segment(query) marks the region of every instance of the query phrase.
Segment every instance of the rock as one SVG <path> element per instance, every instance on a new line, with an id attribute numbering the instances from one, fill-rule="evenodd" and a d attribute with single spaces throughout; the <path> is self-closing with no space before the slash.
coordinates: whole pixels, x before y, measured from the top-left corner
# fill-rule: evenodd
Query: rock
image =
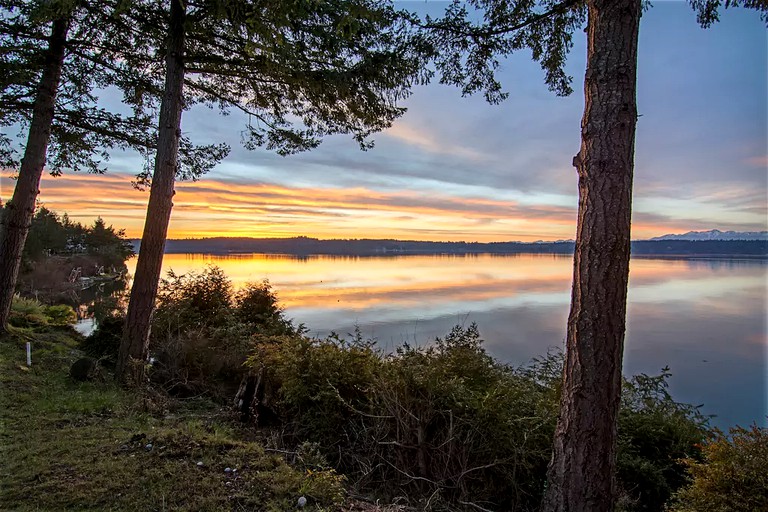
<path id="1" fill-rule="evenodd" d="M 97 361 L 87 356 L 76 361 L 70 368 L 70 375 L 73 380 L 80 382 L 90 381 L 96 379 L 100 374 L 99 367 Z"/>
<path id="2" fill-rule="evenodd" d="M 133 434 L 130 440 L 131 443 L 135 443 L 147 438 L 146 434 L 143 433 Z"/>
<path id="3" fill-rule="evenodd" d="M 203 462 L 202 461 L 198 461 L 196 465 L 199 467 L 202 467 L 203 466 Z"/>
<path id="4" fill-rule="evenodd" d="M 307 499 L 303 496 L 302 496 L 298 498 L 297 503 L 298 507 L 303 508 L 307 503 Z"/>
<path id="5" fill-rule="evenodd" d="M 224 471 L 225 473 L 229 473 L 232 472 L 232 469 L 229 467 L 225 468 Z"/>

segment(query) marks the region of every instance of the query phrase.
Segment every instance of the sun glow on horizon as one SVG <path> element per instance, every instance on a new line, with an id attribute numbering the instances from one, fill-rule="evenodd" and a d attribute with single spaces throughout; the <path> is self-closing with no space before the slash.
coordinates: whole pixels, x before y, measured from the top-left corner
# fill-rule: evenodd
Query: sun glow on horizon
<path id="1" fill-rule="evenodd" d="M 246 237 L 259 238 L 283 238 L 306 236 L 322 239 L 350 239 L 377 238 L 432 241 L 520 241 L 527 242 L 571 239 L 575 237 L 576 208 L 551 203 L 551 198 L 538 200 L 534 193 L 524 201 L 483 197 L 475 193 L 471 196 L 461 196 L 454 193 L 428 193 L 410 190 L 383 191 L 360 187 L 294 187 L 262 182 L 234 182 L 211 178 L 196 182 L 178 182 L 168 238 Z M 91 224 L 98 216 L 117 228 L 124 229 L 129 238 L 141 238 L 149 192 L 133 189 L 130 176 L 118 173 L 102 175 L 67 174 L 55 178 L 48 175 L 43 176 L 39 201 L 48 208 L 84 224 Z M 666 234 L 718 227 L 695 220 L 682 220 L 645 213 L 649 208 L 635 213 L 633 220 L 633 239 L 639 239 Z M 13 181 L 6 171 L 2 176 L 4 198 L 11 195 Z"/>

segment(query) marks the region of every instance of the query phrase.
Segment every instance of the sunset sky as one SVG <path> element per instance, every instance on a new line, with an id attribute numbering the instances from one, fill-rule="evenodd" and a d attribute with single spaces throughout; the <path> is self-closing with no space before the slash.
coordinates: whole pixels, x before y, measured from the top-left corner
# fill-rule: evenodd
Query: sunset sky
<path id="1" fill-rule="evenodd" d="M 178 183 L 169 236 L 173 238 L 217 236 L 313 236 L 321 238 L 383 238 L 484 241 L 569 239 L 575 236 L 577 180 L 571 161 L 578 149 L 583 100 L 582 85 L 585 62 L 585 35 L 578 33 L 567 65 L 576 89 L 570 97 L 560 99 L 546 89 L 540 68 L 525 51 L 502 63 L 502 83 L 511 96 L 502 105 L 488 106 L 480 97 L 462 98 L 459 90 L 435 84 L 416 89 L 405 105 L 410 109 L 391 129 L 375 136 L 376 148 L 363 153 L 349 137 L 332 137 L 311 152 L 284 158 L 262 150 L 248 152 L 239 143 L 245 120 L 234 113 L 226 118 L 202 107 L 185 112 L 181 129 L 196 143 L 227 141 L 233 148 L 228 158 L 198 183 Z M 656 2 L 641 21 L 639 60 L 638 106 L 633 233 L 635 239 L 694 230 L 768 230 L 767 30 L 754 11 L 725 10 L 720 23 L 705 31 L 697 25 L 693 11 L 683 2 Z M 129 153 L 114 153 L 106 175 L 71 174 L 42 180 L 40 201 L 49 208 L 88 224 L 97 216 L 139 238 L 149 192 L 132 190 L 131 179 L 143 167 L 139 157 Z M 14 185 L 7 172 L 2 175 L 0 198 L 7 201 Z"/>

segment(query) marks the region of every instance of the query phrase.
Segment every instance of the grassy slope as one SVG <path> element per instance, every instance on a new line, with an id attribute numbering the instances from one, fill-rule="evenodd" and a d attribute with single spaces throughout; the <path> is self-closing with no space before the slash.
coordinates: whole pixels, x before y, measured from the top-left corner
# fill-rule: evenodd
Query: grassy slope
<path id="1" fill-rule="evenodd" d="M 281 457 L 266 453 L 259 443 L 243 441 L 244 435 L 213 406 L 204 404 L 188 405 L 168 413 L 168 403 L 158 396 L 138 396 L 121 390 L 110 382 L 75 383 L 68 376 L 69 366 L 79 355 L 76 349 L 76 334 L 70 329 L 43 327 L 34 331 L 28 330 L 0 339 L 0 510 L 280 510 L 294 510 L 297 497 L 304 494 L 310 502 L 306 509 L 315 510 L 338 503 L 343 495 L 337 475 L 296 470 L 287 465 Z M 25 368 L 24 341 L 32 341 L 33 363 L 31 368 Z M 236 472 L 225 473 L 226 467 L 237 468 Z"/>

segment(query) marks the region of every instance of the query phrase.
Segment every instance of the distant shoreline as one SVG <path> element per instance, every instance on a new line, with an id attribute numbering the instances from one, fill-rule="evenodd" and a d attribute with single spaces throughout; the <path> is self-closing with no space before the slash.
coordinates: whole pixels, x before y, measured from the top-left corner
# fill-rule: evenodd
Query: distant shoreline
<path id="1" fill-rule="evenodd" d="M 573 255 L 574 241 L 524 243 L 520 242 L 434 242 L 376 239 L 341 240 L 322 240 L 305 237 L 275 239 L 239 238 L 222 238 L 169 239 L 166 244 L 165 254 L 203 254 L 218 255 L 267 254 L 301 256 L 319 255 L 338 256 L 395 256 L 418 255 L 469 255 L 492 254 L 503 255 L 528 254 Z M 680 240 L 632 241 L 632 257 L 658 257 L 674 259 L 714 258 L 768 259 L 768 241 L 762 240 L 696 241 Z M 138 252 L 140 248 L 139 240 L 133 240 L 134 248 Z"/>

